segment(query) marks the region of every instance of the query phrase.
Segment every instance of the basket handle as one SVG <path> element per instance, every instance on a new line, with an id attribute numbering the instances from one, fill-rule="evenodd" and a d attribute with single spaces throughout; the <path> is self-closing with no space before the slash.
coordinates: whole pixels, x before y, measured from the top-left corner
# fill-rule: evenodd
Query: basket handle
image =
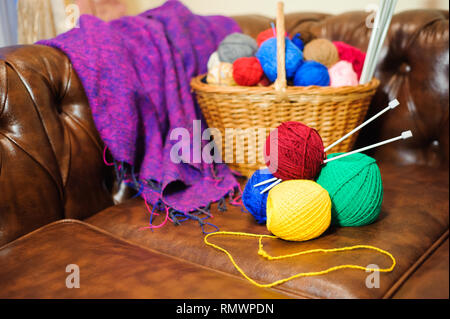
<path id="1" fill-rule="evenodd" d="M 286 76 L 285 61 L 285 26 L 284 7 L 284 3 L 281 1 L 277 3 L 276 29 L 277 41 L 277 78 L 274 85 L 276 91 L 284 91 L 287 86 Z"/>

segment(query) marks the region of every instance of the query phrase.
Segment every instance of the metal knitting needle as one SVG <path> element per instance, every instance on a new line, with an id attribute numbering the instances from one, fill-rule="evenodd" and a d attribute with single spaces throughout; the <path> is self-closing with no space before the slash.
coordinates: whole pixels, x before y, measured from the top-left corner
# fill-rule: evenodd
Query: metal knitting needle
<path id="1" fill-rule="evenodd" d="M 362 152 L 371 149 L 390 143 L 403 139 L 407 139 L 412 137 L 413 135 L 411 131 L 404 131 L 400 136 L 387 140 L 368 146 L 331 158 L 324 161 L 324 164 L 353 154 Z M 266 184 L 272 181 L 277 180 L 262 191 L 259 193 L 262 194 L 269 190 L 278 184 L 282 182 L 282 179 L 273 178 L 272 179 L 262 182 L 262 183 Z M 257 185 L 254 186 L 258 186 L 258 183 Z"/>
<path id="2" fill-rule="evenodd" d="M 374 62 L 370 65 L 370 69 L 369 69 L 367 82 L 368 82 L 373 78 L 378 61 L 381 50 L 387 34 L 392 18 L 397 2 L 397 0 L 391 0 L 387 5 L 387 11 L 385 15 L 381 30 L 380 37 L 378 40 L 377 46 L 375 50 L 373 61 Z"/>
<path id="3" fill-rule="evenodd" d="M 353 154 L 362 152 L 371 149 L 390 143 L 403 139 L 404 140 L 412 137 L 413 135 L 411 131 L 410 130 L 404 132 L 399 136 L 391 139 L 380 142 L 369 146 L 358 149 L 341 155 L 328 159 L 324 161 L 324 164 Z M 279 179 L 277 181 L 270 185 L 259 194 L 262 194 L 269 190 L 278 184 L 282 182 L 282 181 L 283 180 Z"/>
<path id="4" fill-rule="evenodd" d="M 268 191 L 283 181 L 281 179 L 277 179 L 277 181 L 273 183 L 260 192 L 260 194 L 262 194 L 266 192 L 267 191 Z"/>
<path id="5" fill-rule="evenodd" d="M 373 65 L 376 61 L 374 59 L 377 47 L 377 44 L 380 40 L 380 36 L 382 32 L 380 26 L 382 26 L 385 18 L 388 5 L 388 0 L 380 0 L 380 4 L 376 14 L 374 24 L 368 46 L 367 53 L 362 72 L 360 79 L 360 84 L 365 84 L 370 82 L 369 73 Z"/>
<path id="6" fill-rule="evenodd" d="M 400 104 L 398 100 L 394 99 L 394 100 L 390 101 L 387 107 L 366 121 L 345 135 L 335 142 L 324 149 L 325 153 L 326 152 L 333 147 L 337 145 L 362 128 L 382 115 L 386 112 L 396 107 Z M 264 185 L 273 182 L 275 182 L 272 184 L 261 192 L 261 194 L 269 190 L 281 182 L 281 180 L 276 178 L 272 178 L 254 185 L 253 187 L 256 187 Z"/>
<path id="7" fill-rule="evenodd" d="M 412 133 L 409 129 L 408 131 L 404 131 L 400 136 L 383 141 L 375 144 L 358 149 L 338 156 L 328 159 L 325 160 L 324 163 L 325 164 L 332 161 L 348 156 L 353 154 L 362 152 L 371 149 L 390 143 L 400 140 L 404 140 L 412 137 L 413 135 Z"/>
<path id="8" fill-rule="evenodd" d="M 253 187 L 256 187 L 264 185 L 277 180 L 277 178 L 275 177 L 267 180 L 254 185 Z"/>
<path id="9" fill-rule="evenodd" d="M 400 104 L 398 100 L 394 99 L 394 100 L 390 101 L 388 106 L 377 114 L 372 117 L 351 131 L 330 145 L 323 150 L 326 152 L 343 141 L 356 132 L 386 112 L 393 109 L 399 105 Z"/>
<path id="10" fill-rule="evenodd" d="M 387 107 L 366 121 L 345 135 L 335 142 L 324 149 L 325 153 L 326 152 L 333 147 L 337 145 L 359 130 L 373 121 L 382 115 L 386 112 L 395 108 L 400 104 L 398 100 L 394 99 L 395 100 L 390 101 Z M 273 182 L 273 183 L 264 189 L 260 194 L 262 194 L 282 182 L 282 179 L 272 178 L 254 185 L 253 187 L 257 187 Z M 362 149 L 358 151 L 364 151 Z M 343 155 L 338 156 L 342 157 Z M 352 153 L 356 151 L 350 152 Z M 351 153 L 347 153 L 346 155 Z M 335 159 L 336 157 L 332 158 Z M 326 161 L 323 162 L 326 163 Z"/>

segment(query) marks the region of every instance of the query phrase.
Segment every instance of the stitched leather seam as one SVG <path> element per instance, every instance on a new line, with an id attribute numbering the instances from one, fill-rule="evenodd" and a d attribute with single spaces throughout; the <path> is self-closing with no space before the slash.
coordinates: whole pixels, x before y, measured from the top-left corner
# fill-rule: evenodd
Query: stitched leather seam
<path id="1" fill-rule="evenodd" d="M 410 266 L 403 274 L 390 288 L 384 295 L 382 298 L 385 299 L 391 298 L 394 294 L 415 272 L 419 268 L 441 245 L 449 236 L 449 230 L 446 230 L 423 254 L 417 259 L 415 263 Z"/>
<path id="2" fill-rule="evenodd" d="M 21 82 L 25 88 L 29 96 L 33 103 L 34 108 L 38 116 L 42 126 L 45 132 L 45 136 L 48 142 L 52 149 L 52 153 L 57 167 L 59 168 L 58 161 L 57 161 L 55 152 L 49 137 L 49 134 L 44 121 L 43 121 L 41 112 L 40 112 L 38 107 L 36 101 L 31 93 L 31 90 L 24 79 L 22 75 L 18 70 L 14 64 L 9 61 L 6 61 L 7 65 L 8 65 L 14 70 Z M 62 179 L 60 171 L 58 170 L 60 182 L 59 183 L 57 177 L 52 174 L 51 170 L 47 169 L 43 164 L 39 164 L 46 168 L 54 181 L 59 193 L 62 202 L 64 197 L 63 194 L 62 183 Z"/>
<path id="3" fill-rule="evenodd" d="M 65 176 L 63 176 L 63 172 L 61 172 L 61 176 L 63 184 L 63 188 L 64 192 L 70 176 L 72 160 L 72 145 L 71 136 L 68 129 L 66 124 L 62 121 L 63 125 L 64 131 L 65 136 L 67 136 L 68 144 L 68 149 L 69 155 L 67 161 L 68 161 L 67 166 L 67 175 Z M 65 177 L 65 181 L 64 179 Z"/>
<path id="4" fill-rule="evenodd" d="M 101 145 L 100 146 L 97 140 L 96 140 L 82 122 L 80 122 L 77 118 L 70 114 L 63 111 L 62 113 L 65 115 L 81 128 L 88 136 L 93 142 L 101 153 L 103 152 Z"/>
<path id="5" fill-rule="evenodd" d="M 45 165 L 39 161 L 33 156 L 26 151 L 24 147 L 22 147 L 21 143 L 17 142 L 16 140 L 4 133 L 0 131 L 0 135 L 2 135 L 3 136 L 13 144 L 15 145 L 26 154 L 35 162 L 40 166 L 42 167 L 45 172 L 49 175 L 51 179 L 55 184 L 56 187 L 59 188 L 57 183 L 50 172 L 50 169 Z"/>
<path id="6" fill-rule="evenodd" d="M 67 61 L 66 59 L 66 64 L 68 64 L 68 69 L 69 67 L 68 74 L 68 79 L 65 86 L 64 90 L 61 96 L 61 100 L 63 100 L 65 96 L 66 96 L 70 86 L 71 82 L 73 69 L 72 68 L 72 63 Z"/>
<path id="7" fill-rule="evenodd" d="M 1 97 L 0 104 L 0 117 L 1 117 L 5 107 L 7 98 L 8 90 L 8 81 L 6 65 L 4 61 L 2 60 L 0 60 L 0 76 L 2 79 L 3 77 L 5 82 L 4 85 L 4 92 L 2 92 L 2 88 L 0 88 L 0 99 Z"/>

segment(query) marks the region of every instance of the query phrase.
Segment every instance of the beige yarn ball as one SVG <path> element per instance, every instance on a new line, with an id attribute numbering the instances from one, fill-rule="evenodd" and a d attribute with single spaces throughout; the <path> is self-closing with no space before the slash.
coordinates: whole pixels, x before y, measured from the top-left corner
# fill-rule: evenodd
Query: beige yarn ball
<path id="1" fill-rule="evenodd" d="M 335 45 L 330 41 L 326 39 L 320 38 L 322 39 L 317 39 L 313 40 L 306 45 L 303 52 L 304 58 L 306 60 L 312 60 L 320 63 L 324 65 L 328 68 L 332 66 L 339 61 L 339 54 L 337 49 Z"/>
<path id="2" fill-rule="evenodd" d="M 212 67 L 208 72 L 206 80 L 208 84 L 219 85 L 229 86 L 233 86 L 237 84 L 234 80 L 233 75 L 233 66 L 231 63 L 221 62 L 220 63 Z"/>

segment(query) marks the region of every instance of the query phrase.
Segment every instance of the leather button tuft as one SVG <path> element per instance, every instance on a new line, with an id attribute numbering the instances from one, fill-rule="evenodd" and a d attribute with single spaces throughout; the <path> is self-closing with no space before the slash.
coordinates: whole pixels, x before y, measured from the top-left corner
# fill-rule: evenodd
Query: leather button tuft
<path id="1" fill-rule="evenodd" d="M 400 72 L 403 73 L 409 73 L 411 71 L 411 67 L 410 65 L 406 63 L 402 63 L 400 66 Z"/>

